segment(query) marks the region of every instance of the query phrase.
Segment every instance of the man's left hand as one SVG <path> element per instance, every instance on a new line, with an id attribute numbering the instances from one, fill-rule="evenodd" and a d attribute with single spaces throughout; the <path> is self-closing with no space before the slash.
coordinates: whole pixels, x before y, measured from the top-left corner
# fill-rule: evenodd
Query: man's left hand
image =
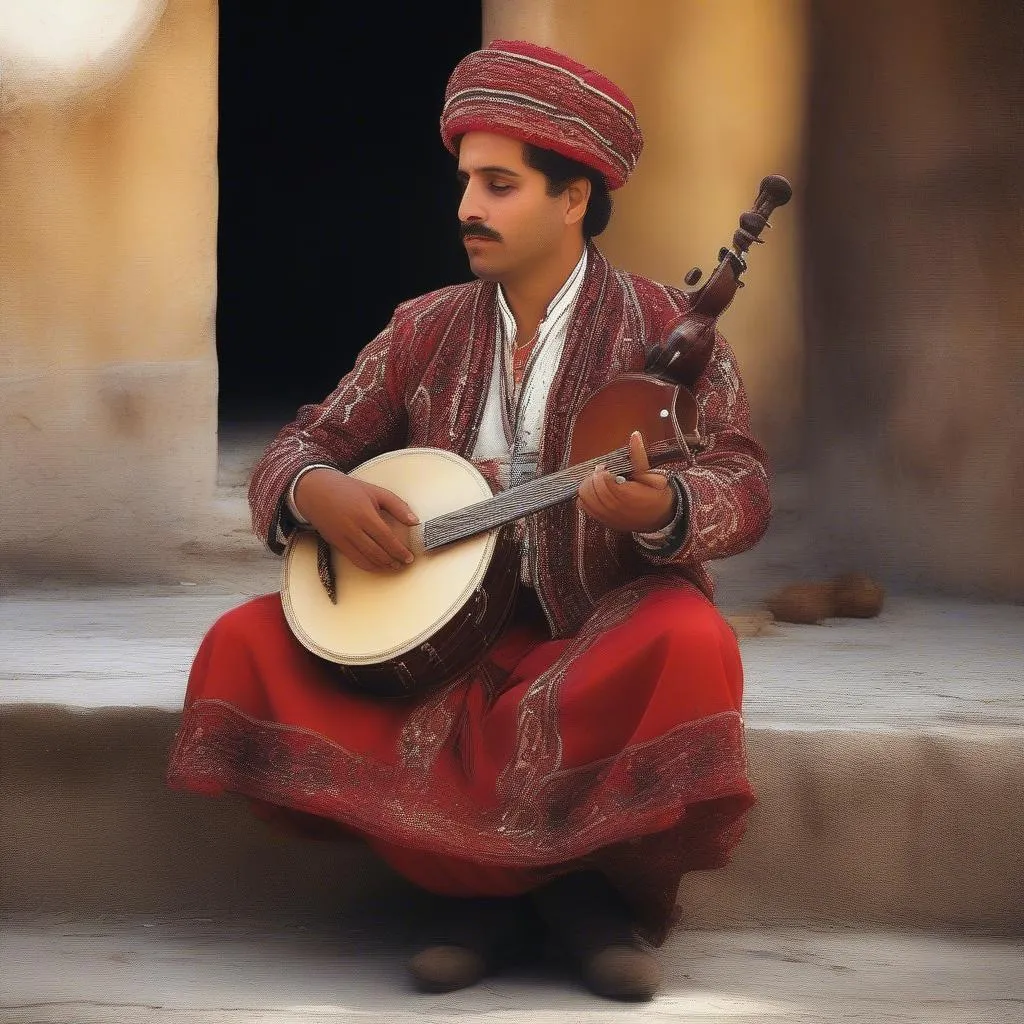
<path id="1" fill-rule="evenodd" d="M 630 477 L 621 482 L 600 464 L 595 469 L 594 473 L 581 484 L 578 493 L 579 502 L 586 514 L 611 529 L 622 532 L 652 532 L 662 529 L 671 522 L 675 513 L 675 493 L 665 475 L 652 472 L 641 434 L 636 430 L 628 440 L 632 467 Z"/>

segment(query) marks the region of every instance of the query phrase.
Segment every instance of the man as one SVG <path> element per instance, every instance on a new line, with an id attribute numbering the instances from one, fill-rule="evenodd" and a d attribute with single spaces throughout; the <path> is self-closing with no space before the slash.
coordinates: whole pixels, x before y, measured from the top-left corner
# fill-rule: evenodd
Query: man
<path id="1" fill-rule="evenodd" d="M 439 941 L 420 952 L 410 965 L 419 988 L 438 992 L 471 984 L 532 942 L 530 920 L 544 924 L 595 992 L 617 999 L 650 999 L 660 983 L 658 962 L 634 932 L 659 946 L 671 925 L 680 875 L 725 864 L 754 800 L 746 773 L 741 714 L 742 671 L 735 637 L 714 607 L 705 561 L 743 551 L 761 537 L 770 517 L 764 453 L 750 435 L 745 395 L 734 357 L 720 336 L 709 366 L 694 386 L 704 448 L 652 472 L 639 435 L 629 438 L 635 473 L 617 479 L 599 467 L 571 501 L 531 517 L 520 526 L 522 584 L 514 620 L 481 663 L 414 703 L 381 702 L 344 688 L 336 668 L 306 651 L 289 632 L 278 595 L 267 595 L 225 615 L 207 634 L 193 668 L 169 774 L 170 784 L 203 792 L 237 791 L 268 819 L 359 836 L 406 879 L 450 900 Z M 475 280 L 405 302 L 329 397 L 301 411 L 270 445 L 253 473 L 250 492 L 255 528 L 276 552 L 295 529 L 311 528 L 365 570 L 399 574 L 413 557 L 384 518 L 413 523 L 416 515 L 398 496 L 345 474 L 375 454 L 409 445 L 448 449 L 473 460 L 496 488 L 509 487 L 564 465 L 573 416 L 590 394 L 623 372 L 643 370 L 646 353 L 680 321 L 689 304 L 683 292 L 611 268 L 593 241 L 611 215 L 610 192 L 626 182 L 643 144 L 631 102 L 611 81 L 561 54 L 523 42 L 497 41 L 459 62 L 448 85 L 440 126 L 463 188 L 458 217 Z"/>

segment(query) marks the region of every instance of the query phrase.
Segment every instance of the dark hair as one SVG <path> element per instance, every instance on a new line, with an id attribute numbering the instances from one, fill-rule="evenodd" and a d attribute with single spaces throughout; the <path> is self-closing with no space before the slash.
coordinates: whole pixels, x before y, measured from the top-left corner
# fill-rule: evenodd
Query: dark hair
<path id="1" fill-rule="evenodd" d="M 563 194 L 572 182 L 584 177 L 591 182 L 591 193 L 582 224 L 584 239 L 589 240 L 605 231 L 611 217 L 612 203 L 606 181 L 600 172 L 584 164 L 547 149 L 523 142 L 524 161 L 527 165 L 543 174 L 548 180 L 546 191 L 549 196 L 554 197 Z"/>

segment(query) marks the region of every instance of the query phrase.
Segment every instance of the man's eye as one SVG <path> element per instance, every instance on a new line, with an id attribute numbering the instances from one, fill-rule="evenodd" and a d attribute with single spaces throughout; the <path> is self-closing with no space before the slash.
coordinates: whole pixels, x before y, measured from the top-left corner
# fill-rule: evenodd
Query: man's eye
<path id="1" fill-rule="evenodd" d="M 494 192 L 499 193 L 504 193 L 512 189 L 511 185 L 495 183 L 491 183 L 489 187 Z"/>

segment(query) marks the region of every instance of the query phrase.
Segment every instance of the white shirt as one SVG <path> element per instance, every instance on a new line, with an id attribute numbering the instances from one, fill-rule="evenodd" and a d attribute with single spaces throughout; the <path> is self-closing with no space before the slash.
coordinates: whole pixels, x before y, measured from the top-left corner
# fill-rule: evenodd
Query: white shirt
<path id="1" fill-rule="evenodd" d="M 498 318 L 495 351 L 490 384 L 472 457 L 476 461 L 494 461 L 497 465 L 497 478 L 502 490 L 528 481 L 536 476 L 547 397 L 563 353 L 572 312 L 585 278 L 587 254 L 586 249 L 567 279 L 551 301 L 539 326 L 520 384 L 516 386 L 513 370 L 518 330 L 515 318 L 500 287 L 497 299 Z M 521 580 L 529 583 L 531 551 L 528 533 L 521 522 L 516 528 L 521 547 Z"/>
<path id="2" fill-rule="evenodd" d="M 500 286 L 497 299 L 498 319 L 494 362 L 479 431 L 472 458 L 477 461 L 497 460 L 499 485 L 504 489 L 527 481 L 535 476 L 548 393 L 561 360 L 572 312 L 584 280 L 588 256 L 585 249 L 580 260 L 549 304 L 540 325 L 519 386 L 515 384 L 513 368 L 517 338 L 517 323 Z"/>

